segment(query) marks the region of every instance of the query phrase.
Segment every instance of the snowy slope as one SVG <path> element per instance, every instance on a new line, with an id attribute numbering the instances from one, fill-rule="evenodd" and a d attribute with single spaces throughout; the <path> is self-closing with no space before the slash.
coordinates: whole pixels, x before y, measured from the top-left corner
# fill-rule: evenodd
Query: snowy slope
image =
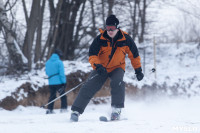
<path id="1" fill-rule="evenodd" d="M 150 73 L 150 71 L 154 66 L 153 48 L 153 44 L 146 48 L 146 58 L 145 69 L 143 65 L 143 67 L 145 70 L 145 76 L 143 80 L 139 82 L 136 80 L 134 71 L 128 58 L 126 60 L 126 70 L 124 80 L 126 83 L 130 83 L 136 86 L 141 89 L 145 85 L 151 86 L 155 83 L 158 85 L 167 87 L 164 93 L 170 96 L 173 95 L 185 95 L 190 96 L 199 95 L 200 89 L 200 56 L 199 51 L 198 44 L 180 44 L 178 49 L 176 44 L 158 44 L 156 48 L 156 67 L 157 71 L 156 72 L 157 77 L 156 79 L 154 73 Z M 39 88 L 45 85 L 48 85 L 48 81 L 47 81 L 44 69 L 36 71 L 34 69 L 33 71 L 20 77 L 12 77 L 4 76 L 0 77 L 0 100 L 8 96 L 24 83 L 29 82 L 32 84 L 37 84 Z M 64 61 L 65 70 L 65 74 L 67 75 L 73 72 L 80 70 L 87 73 L 91 71 L 92 69 L 89 63 L 84 63 L 80 61 Z M 143 51 L 140 51 L 141 60 L 143 64 L 144 58 Z M 34 91 L 39 89 L 34 87 L 33 85 Z"/>
<path id="2" fill-rule="evenodd" d="M 56 114 L 50 115 L 45 115 L 45 110 L 37 107 L 27 107 L 27 108 L 20 106 L 16 110 L 12 111 L 0 110 L 0 133 L 11 133 L 15 132 L 20 133 L 95 133 L 159 133 L 178 133 L 176 132 L 185 133 L 183 132 L 200 133 L 200 126 L 199 111 L 200 113 L 199 103 L 200 97 L 196 97 L 189 99 L 183 99 L 179 98 L 175 99 L 158 99 L 154 101 L 135 101 L 130 99 L 130 98 L 126 100 L 125 107 L 122 111 L 122 118 L 128 118 L 128 120 L 124 120 L 116 122 L 101 122 L 98 120 L 99 116 L 104 115 L 108 116 L 110 112 L 110 104 L 96 105 L 89 105 L 86 109 L 83 115 L 81 115 L 78 123 L 72 123 L 69 121 L 70 115 L 70 111 L 66 113 L 59 113 L 59 110 L 56 110 Z"/>
<path id="3" fill-rule="evenodd" d="M 153 44 L 147 44 L 146 53 L 145 78 L 140 82 L 136 82 L 134 71 L 128 58 L 127 61 L 126 71 L 124 79 L 126 83 L 130 83 L 141 88 L 145 85 L 149 85 L 150 86 L 155 83 L 162 86 L 164 84 L 166 88 L 166 94 L 170 96 L 174 96 L 174 90 L 179 95 L 175 98 L 160 98 L 164 96 L 156 97 L 141 97 L 142 100 L 136 101 L 134 97 L 126 98 L 125 107 L 122 112 L 122 118 L 128 118 L 128 120 L 106 123 L 98 121 L 99 116 L 104 115 L 109 116 L 110 112 L 110 104 L 95 105 L 91 104 L 87 107 L 84 114 L 80 116 L 80 121 L 77 123 L 73 123 L 69 122 L 70 114 L 70 106 L 68 112 L 63 114 L 59 114 L 59 110 L 55 110 L 57 114 L 49 115 L 45 115 L 46 110 L 36 107 L 25 107 L 19 106 L 15 111 L 8 111 L 0 108 L 0 133 L 82 133 L 150 133 L 200 133 L 200 119 L 199 115 L 200 109 L 199 104 L 200 98 L 199 94 L 200 90 L 200 52 L 199 44 L 189 43 L 191 44 L 158 44 L 156 48 L 157 51 L 156 56 L 156 70 L 157 78 L 153 77 L 156 75 L 148 73 L 154 67 Z M 0 100 L 8 96 L 24 83 L 29 82 L 32 84 L 38 84 L 40 87 L 48 84 L 44 70 L 38 71 L 33 70 L 33 71 L 20 77 L 4 76 L 0 76 Z M 180 22 L 179 14 L 175 14 L 177 9 L 174 9 L 166 7 L 159 11 L 158 16 L 158 21 L 151 27 L 153 32 L 151 37 L 158 34 L 165 34 L 171 37 L 171 30 L 173 31 Z M 80 61 L 65 61 L 64 63 L 66 75 L 67 75 L 78 70 L 88 72 L 92 70 L 89 63 L 84 63 Z M 140 55 L 143 62 L 144 60 L 143 51 L 140 51 Z M 185 94 L 191 98 L 182 97 L 180 96 Z M 22 92 L 18 95 L 27 95 Z M 156 41 L 159 41 L 159 37 L 156 37 Z M 188 34 L 184 33 L 183 38 Z M 34 88 L 36 91 L 38 88 Z"/>

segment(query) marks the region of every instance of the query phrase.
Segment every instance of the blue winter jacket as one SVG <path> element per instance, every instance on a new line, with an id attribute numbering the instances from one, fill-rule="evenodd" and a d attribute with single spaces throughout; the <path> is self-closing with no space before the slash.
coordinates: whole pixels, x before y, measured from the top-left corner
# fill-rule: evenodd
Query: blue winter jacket
<path id="1" fill-rule="evenodd" d="M 48 78 L 49 84 L 50 85 L 54 85 L 65 84 L 66 82 L 66 77 L 65 75 L 63 62 L 62 62 L 57 54 L 52 54 L 52 55 L 48 61 L 46 62 L 45 67 L 47 69 L 45 69 L 47 76 L 48 74 L 49 80 Z"/>

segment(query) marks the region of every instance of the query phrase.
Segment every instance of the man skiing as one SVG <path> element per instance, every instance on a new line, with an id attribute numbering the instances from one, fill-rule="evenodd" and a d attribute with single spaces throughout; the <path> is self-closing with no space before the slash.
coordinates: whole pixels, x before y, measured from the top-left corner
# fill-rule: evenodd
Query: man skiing
<path id="1" fill-rule="evenodd" d="M 118 28 L 119 21 L 115 15 L 110 15 L 106 20 L 106 29 L 104 30 L 100 29 L 100 34 L 93 41 L 89 49 L 89 61 L 94 70 L 91 73 L 88 79 L 81 89 L 73 104 L 71 109 L 72 111 L 71 115 L 70 120 L 77 122 L 80 114 L 82 114 L 90 100 L 96 93 L 96 92 L 100 90 L 102 86 L 108 78 L 110 78 L 111 94 L 111 108 L 112 106 L 111 120 L 120 120 L 121 109 L 124 108 L 125 92 L 125 84 L 123 80 L 124 75 L 125 71 L 125 55 L 127 54 L 131 61 L 131 63 L 135 71 L 136 76 L 138 81 L 142 80 L 144 76 L 142 72 L 140 58 L 136 45 L 131 37 L 125 32 Z"/>
<path id="2" fill-rule="evenodd" d="M 49 87 L 50 93 L 49 102 L 50 102 L 56 98 L 56 92 L 59 92 L 60 96 L 61 95 L 65 93 L 66 83 L 66 77 L 65 75 L 63 61 L 62 63 L 61 59 L 63 55 L 62 51 L 60 49 L 56 49 L 48 61 L 46 62 L 45 67 L 46 74 L 48 75 Z M 60 112 L 66 112 L 67 110 L 67 99 L 66 95 L 65 95 L 61 97 L 61 108 Z M 52 102 L 52 103 L 48 105 L 48 111 L 47 109 L 46 114 L 50 114 L 54 113 L 53 110 L 54 102 Z"/>

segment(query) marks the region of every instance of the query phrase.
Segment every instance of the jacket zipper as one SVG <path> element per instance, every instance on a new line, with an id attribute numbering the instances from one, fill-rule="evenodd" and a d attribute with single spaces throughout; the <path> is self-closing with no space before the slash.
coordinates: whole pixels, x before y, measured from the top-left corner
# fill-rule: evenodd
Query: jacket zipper
<path id="1" fill-rule="evenodd" d="M 117 42 L 117 40 L 114 45 L 113 43 L 113 37 L 112 39 L 112 43 L 111 44 L 112 48 L 111 53 L 109 56 L 109 60 L 106 66 L 106 69 L 109 64 L 113 56 L 111 57 L 110 57 L 112 53 L 112 50 L 115 49 L 115 46 Z M 114 50 L 114 52 L 115 52 L 115 51 Z M 114 56 L 114 53 L 113 54 Z"/>

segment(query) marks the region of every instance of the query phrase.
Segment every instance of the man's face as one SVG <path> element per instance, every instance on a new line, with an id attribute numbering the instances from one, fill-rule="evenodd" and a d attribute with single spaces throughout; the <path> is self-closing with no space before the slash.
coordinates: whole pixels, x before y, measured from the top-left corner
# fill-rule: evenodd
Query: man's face
<path id="1" fill-rule="evenodd" d="M 117 26 L 106 26 L 107 34 L 110 36 L 108 37 L 114 38 L 118 31 L 120 31 L 115 27 Z"/>

